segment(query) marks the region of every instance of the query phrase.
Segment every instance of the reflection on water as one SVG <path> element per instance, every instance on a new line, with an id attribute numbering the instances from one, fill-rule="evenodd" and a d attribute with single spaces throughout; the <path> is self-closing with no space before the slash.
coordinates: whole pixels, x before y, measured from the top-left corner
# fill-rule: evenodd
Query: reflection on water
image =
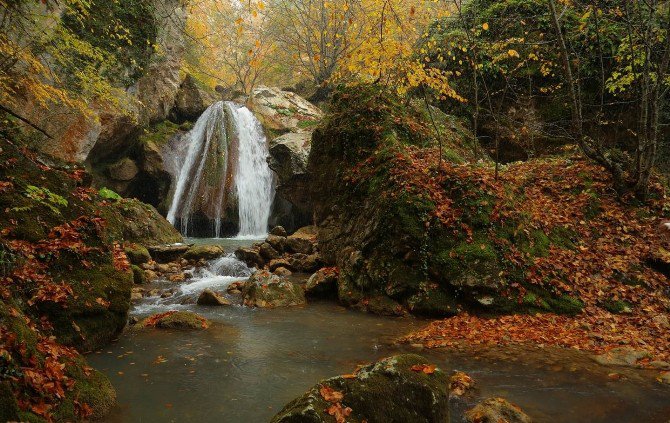
<path id="1" fill-rule="evenodd" d="M 198 312 L 212 321 L 213 325 L 207 331 L 187 332 L 143 331 L 124 334 L 119 341 L 105 349 L 89 356 L 90 363 L 109 376 L 117 390 L 119 405 L 106 422 L 266 422 L 287 403 L 323 378 L 351 372 L 357 365 L 399 352 L 416 352 L 409 346 L 392 345 L 393 339 L 426 323 L 417 319 L 390 319 L 350 311 L 331 303 L 317 302 L 304 307 L 270 310 L 250 309 L 239 306 L 208 308 L 192 305 L 177 306 Z M 630 370 L 622 372 L 626 378 L 615 381 L 607 376 L 614 370 L 598 366 L 582 354 L 557 350 L 485 349 L 476 350 L 426 351 L 419 352 L 447 371 L 456 369 L 468 372 L 477 381 L 481 396 L 503 396 L 518 404 L 539 422 L 667 422 L 670 415 L 670 390 L 654 383 L 650 375 Z M 178 307 L 150 299 L 135 309 L 137 315 Z M 192 284 L 209 276 L 202 274 L 185 284 Z M 235 277 L 216 275 L 219 279 Z"/>

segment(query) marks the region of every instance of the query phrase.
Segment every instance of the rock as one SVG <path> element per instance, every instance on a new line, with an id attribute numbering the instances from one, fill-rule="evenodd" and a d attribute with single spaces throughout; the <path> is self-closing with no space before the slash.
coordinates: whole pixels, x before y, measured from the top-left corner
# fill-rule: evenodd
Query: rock
<path id="1" fill-rule="evenodd" d="M 139 172 L 139 169 L 135 161 L 129 158 L 130 157 L 126 157 L 109 166 L 108 169 L 109 174 L 112 179 L 118 181 L 129 181 L 135 178 Z"/>
<path id="2" fill-rule="evenodd" d="M 149 246 L 148 249 L 153 259 L 157 262 L 161 264 L 169 263 L 179 259 L 190 249 L 190 246 L 185 244 L 171 244 L 167 245 L 159 245 Z M 170 271 L 168 269 L 164 271 Z"/>
<path id="3" fill-rule="evenodd" d="M 410 422 L 443 423 L 449 421 L 449 377 L 439 369 L 429 365 L 426 359 L 418 355 L 408 354 L 390 357 L 363 367 L 352 375 L 335 377 L 321 381 L 302 396 L 291 402 L 270 421 L 274 423 L 305 423 L 334 422 L 335 418 L 328 414 L 340 414 L 342 421 L 353 422 L 405 423 Z"/>
<path id="4" fill-rule="evenodd" d="M 175 104 L 172 112 L 177 121 L 186 120 L 195 121 L 209 106 L 219 99 L 196 79 L 192 75 L 187 74 L 180 86 L 175 99 Z"/>
<path id="5" fill-rule="evenodd" d="M 175 283 L 184 282 L 186 279 L 186 274 L 184 273 L 176 273 L 178 274 L 170 275 L 168 278 L 169 281 Z"/>
<path id="6" fill-rule="evenodd" d="M 284 277 L 292 275 L 292 272 L 288 269 L 284 267 L 280 267 L 276 269 L 275 268 L 274 274 L 281 277 L 283 276 Z"/>
<path id="7" fill-rule="evenodd" d="M 131 294 L 130 300 L 134 302 L 142 300 L 143 296 L 142 292 L 139 292 L 133 291 Z"/>
<path id="8" fill-rule="evenodd" d="M 260 86 L 252 91 L 251 95 L 247 101 L 247 106 L 263 124 L 264 128 L 280 133 L 285 132 L 309 132 L 322 118 L 322 113 L 318 108 L 296 94 L 288 91 L 283 91 L 278 88 L 272 88 Z"/>
<path id="9" fill-rule="evenodd" d="M 296 237 L 291 236 L 286 239 L 286 244 L 288 251 L 293 252 L 291 253 L 311 254 L 313 250 L 313 241 L 304 238 Z"/>
<path id="10" fill-rule="evenodd" d="M 311 210 L 311 202 L 309 186 L 309 176 L 307 172 L 308 159 L 311 146 L 311 133 L 287 133 L 269 142 L 269 156 L 268 163 L 270 167 L 277 175 L 277 194 L 291 204 L 299 213 L 310 214 Z"/>
<path id="11" fill-rule="evenodd" d="M 502 398 L 489 398 L 475 406 L 474 408 L 466 412 L 465 421 L 469 423 L 498 423 L 502 422 L 511 423 L 531 423 L 532 419 L 521 410 L 521 408 L 513 404 Z"/>
<path id="12" fill-rule="evenodd" d="M 319 255 L 317 254 L 306 255 L 306 254 L 297 253 L 290 256 L 289 261 L 289 267 L 301 272 L 309 273 L 314 272 L 322 266 L 322 262 Z"/>
<path id="13" fill-rule="evenodd" d="M 164 273 L 168 273 L 172 270 L 171 269 L 169 265 L 164 263 L 161 263 L 156 265 L 156 270 L 161 273 L 166 274 Z"/>
<path id="14" fill-rule="evenodd" d="M 251 267 L 256 267 L 261 268 L 265 265 L 265 261 L 260 254 L 259 249 L 251 247 L 241 247 L 236 250 L 234 254 L 240 260 L 244 262 Z"/>
<path id="15" fill-rule="evenodd" d="M 275 259 L 270 261 L 268 265 L 269 270 L 272 272 L 276 271 L 277 268 L 283 267 L 288 269 L 292 271 L 296 270 L 295 269 L 287 258 L 278 258 L 280 259 Z"/>
<path id="16" fill-rule="evenodd" d="M 467 393 L 473 390 L 475 386 L 475 382 L 470 376 L 463 372 L 456 371 L 451 375 L 449 387 L 450 395 L 457 396 L 462 396 Z"/>
<path id="17" fill-rule="evenodd" d="M 649 368 L 660 370 L 670 370 L 670 363 L 663 361 L 653 361 L 648 364 Z"/>
<path id="18" fill-rule="evenodd" d="M 266 242 L 272 246 L 276 251 L 280 253 L 284 253 L 286 249 L 286 238 L 285 236 L 281 236 L 273 235 L 272 234 L 267 237 Z"/>
<path id="19" fill-rule="evenodd" d="M 148 250 L 144 246 L 137 244 L 127 244 L 124 246 L 124 250 L 131 264 L 136 265 L 140 265 L 148 263 L 152 259 L 150 254 Z"/>
<path id="20" fill-rule="evenodd" d="M 131 265 L 131 267 L 133 274 L 133 280 L 136 285 L 141 285 L 147 283 L 147 277 L 144 270 L 143 270 L 139 267 L 135 265 Z"/>
<path id="21" fill-rule="evenodd" d="M 245 306 L 252 307 L 270 308 L 294 306 L 306 304 L 304 293 L 301 287 L 288 281 L 283 278 L 265 271 L 258 271 L 252 275 L 244 286 L 243 291 L 243 302 Z"/>
<path id="22" fill-rule="evenodd" d="M 285 237 L 288 235 L 284 227 L 280 226 L 276 226 L 270 231 L 270 235 L 275 236 L 281 237 Z"/>
<path id="23" fill-rule="evenodd" d="M 260 245 L 259 250 L 260 254 L 264 259 L 268 260 L 272 260 L 280 257 L 280 253 L 275 249 L 269 244 L 269 243 L 265 242 Z"/>
<path id="24" fill-rule="evenodd" d="M 147 246 L 181 243 L 184 237 L 152 206 L 133 199 L 123 199 L 110 204 L 109 208 L 103 211 L 103 216 L 108 222 L 108 230 L 114 239 L 122 239 L 129 243 L 135 243 Z M 158 261 L 156 257 L 152 255 L 153 259 Z M 151 254 L 152 249 L 148 248 Z"/>
<path id="25" fill-rule="evenodd" d="M 670 372 L 665 372 L 660 374 L 657 380 L 661 383 L 666 385 L 670 385 Z"/>
<path id="26" fill-rule="evenodd" d="M 337 286 L 338 272 L 336 268 L 322 268 L 312 275 L 308 280 L 305 286 L 305 294 L 309 297 L 337 297 Z"/>
<path id="27" fill-rule="evenodd" d="M 202 259 L 207 260 L 212 260 L 222 256 L 225 252 L 222 247 L 213 245 L 196 245 L 189 248 L 183 256 L 184 259 L 189 260 L 198 261 Z"/>
<path id="28" fill-rule="evenodd" d="M 205 289 L 199 296 L 197 300 L 197 305 L 206 306 L 220 306 L 231 305 L 230 301 L 225 298 L 219 294 L 211 290 Z"/>
<path id="29" fill-rule="evenodd" d="M 161 313 L 150 316 L 136 325 L 142 328 L 171 329 L 181 329 L 198 330 L 207 329 L 210 324 L 208 320 L 201 316 L 195 313 L 186 311 L 168 311 L 170 312 Z"/>
<path id="30" fill-rule="evenodd" d="M 652 357 L 650 353 L 644 350 L 632 348 L 633 347 L 617 347 L 603 354 L 592 357 L 596 362 L 602 365 L 617 366 L 624 366 L 635 367 L 640 360 Z"/>
<path id="31" fill-rule="evenodd" d="M 158 275 L 152 270 L 146 270 L 144 271 L 147 282 L 151 282 L 157 279 L 158 277 Z"/>

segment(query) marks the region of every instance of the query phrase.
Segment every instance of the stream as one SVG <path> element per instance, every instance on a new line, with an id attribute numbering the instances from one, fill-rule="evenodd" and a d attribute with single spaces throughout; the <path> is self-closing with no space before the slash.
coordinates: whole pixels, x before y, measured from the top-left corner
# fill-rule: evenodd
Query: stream
<path id="1" fill-rule="evenodd" d="M 211 262 L 208 268 L 196 270 L 191 279 L 179 284 L 174 297 L 163 299 L 158 297 L 144 298 L 130 313 L 137 318 L 174 309 L 195 311 L 212 321 L 211 328 L 203 331 L 126 331 L 117 342 L 88 356 L 91 365 L 109 376 L 118 393 L 118 405 L 104 422 L 267 422 L 286 404 L 323 378 L 351 372 L 357 365 L 401 352 L 420 353 L 448 372 L 458 369 L 470 374 L 478 385 L 478 395 L 466 405 L 472 405 L 481 397 L 502 396 L 519 405 L 538 422 L 667 422 L 670 417 L 670 390 L 654 382 L 652 373 L 629 369 L 613 369 L 597 365 L 586 355 L 578 352 L 530 347 L 486 348 L 482 347 L 447 350 L 419 350 L 410 346 L 393 344 L 394 339 L 424 325 L 427 321 L 414 318 L 386 318 L 349 310 L 331 302 L 311 302 L 305 307 L 271 310 L 246 308 L 241 306 L 209 307 L 181 304 L 195 298 L 205 288 L 224 291 L 227 284 L 247 277 L 250 269 L 229 255 Z M 251 244 L 254 240 L 197 240 L 198 243 L 217 243 L 231 252 L 238 246 Z M 159 288 L 176 287 L 174 283 L 159 281 L 151 285 Z M 616 381 L 607 376 L 614 371 L 624 377 Z"/>

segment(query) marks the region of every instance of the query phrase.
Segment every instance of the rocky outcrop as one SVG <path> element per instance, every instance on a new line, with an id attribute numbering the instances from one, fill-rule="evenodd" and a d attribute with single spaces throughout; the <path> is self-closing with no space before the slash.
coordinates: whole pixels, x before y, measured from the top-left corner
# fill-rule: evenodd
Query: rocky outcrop
<path id="1" fill-rule="evenodd" d="M 173 109 L 171 115 L 172 120 L 176 122 L 189 121 L 194 121 L 212 104 L 219 100 L 218 96 L 211 90 L 206 87 L 190 74 L 187 74 L 181 84 L 177 93 Z"/>
<path id="2" fill-rule="evenodd" d="M 334 268 L 322 268 L 313 274 L 308 280 L 305 286 L 305 294 L 309 297 L 337 297 L 337 289 L 338 271 Z"/>
<path id="3" fill-rule="evenodd" d="M 309 177 L 307 173 L 307 162 L 311 145 L 311 132 L 295 133 L 291 132 L 280 136 L 270 141 L 269 149 L 270 157 L 268 161 L 270 167 L 278 176 L 277 193 L 294 207 L 293 213 L 299 213 L 304 221 L 309 219 L 311 211 L 311 204 L 308 187 Z"/>
<path id="4" fill-rule="evenodd" d="M 326 265 L 339 267 L 338 294 L 341 303 L 384 314 L 401 314 L 405 312 L 435 316 L 453 315 L 463 308 L 507 312 L 525 307 L 577 314 L 583 305 L 578 299 L 530 286 L 527 303 L 522 302 L 512 286 L 520 286 L 524 270 L 521 265 L 510 271 L 506 258 L 511 244 L 520 247 L 528 258 L 546 254 L 552 242 L 560 242 L 559 237 L 551 239 L 542 231 L 518 231 L 519 222 L 496 220 L 495 206 L 497 199 L 483 180 L 489 169 L 466 164 L 477 160 L 473 140 L 446 116 L 433 113 L 434 126 L 426 109 L 416 104 L 405 105 L 400 100 L 369 86 L 341 90 L 335 95 L 328 115 L 314 133 L 308 166 L 320 254 Z M 430 173 L 437 167 L 440 150 L 444 167 L 440 173 Z M 436 124 L 440 129 L 442 141 L 441 147 L 434 137 Z"/>
<path id="5" fill-rule="evenodd" d="M 290 132 L 308 132 L 322 119 L 322 113 L 318 108 L 296 94 L 288 91 L 283 91 L 278 88 L 273 88 L 261 86 L 254 89 L 247 101 L 246 105 L 260 120 L 266 130 L 270 132 L 269 138 L 274 138 L 278 135 Z"/>
<path id="6" fill-rule="evenodd" d="M 401 423 L 412 422 L 441 423 L 449 421 L 449 377 L 421 356 L 415 355 L 397 355 L 363 367 L 352 374 L 327 379 L 320 382 L 303 395 L 290 403 L 272 419 L 272 423 L 316 423 L 336 421 L 382 423 Z"/>
<path id="7" fill-rule="evenodd" d="M 299 286 L 289 281 L 284 278 L 266 271 L 256 271 L 243 286 L 242 292 L 244 305 L 250 307 L 271 308 L 296 306 L 305 304 L 305 297 L 303 289 Z"/>
<path id="8" fill-rule="evenodd" d="M 287 270 L 308 273 L 312 273 L 322 267 L 322 261 L 318 251 L 316 230 L 315 226 L 302 227 L 290 236 L 269 235 L 264 242 L 255 244 L 250 247 L 241 247 L 235 251 L 236 257 L 250 266 L 275 272 L 279 267 Z M 280 232 L 276 227 L 272 232 L 277 233 L 286 233 L 282 227 Z"/>

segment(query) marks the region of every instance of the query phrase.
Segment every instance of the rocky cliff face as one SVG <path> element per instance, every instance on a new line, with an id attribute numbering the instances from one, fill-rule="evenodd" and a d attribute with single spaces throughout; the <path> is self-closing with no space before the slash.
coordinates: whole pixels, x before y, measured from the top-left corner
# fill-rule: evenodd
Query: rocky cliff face
<path id="1" fill-rule="evenodd" d="M 338 296 L 343 303 L 375 312 L 389 314 L 415 313 L 429 315 L 448 315 L 472 308 L 494 311 L 509 311 L 527 306 L 534 307 L 534 298 L 553 311 L 579 311 L 580 302 L 550 290 L 529 288 L 532 295 L 526 305 L 519 302 L 525 265 L 509 261 L 509 238 L 514 244 L 525 246 L 529 256 L 542 254 L 550 241 L 543 233 L 516 231 L 518 222 L 509 217 L 504 222 L 496 220 L 499 206 L 493 185 L 489 185 L 489 166 L 468 164 L 478 159 L 472 137 L 448 116 L 440 115 L 412 105 L 402 106 L 400 100 L 368 87 L 357 87 L 336 94 L 325 122 L 314 132 L 308 168 L 311 179 L 315 218 L 319 229 L 319 246 L 325 262 L 339 267 Z M 434 134 L 439 131 L 442 142 L 442 162 Z"/>

